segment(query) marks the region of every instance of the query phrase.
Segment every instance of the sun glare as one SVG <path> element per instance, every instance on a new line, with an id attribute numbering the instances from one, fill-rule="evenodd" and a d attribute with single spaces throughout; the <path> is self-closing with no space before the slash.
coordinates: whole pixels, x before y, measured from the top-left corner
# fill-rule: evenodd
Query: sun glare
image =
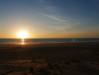
<path id="1" fill-rule="evenodd" d="M 29 36 L 28 32 L 24 31 L 21 31 L 17 33 L 17 37 L 21 39 L 25 39 L 30 37 Z"/>
<path id="2" fill-rule="evenodd" d="M 24 45 L 25 43 L 25 39 L 28 38 L 29 38 L 29 36 L 28 32 L 24 31 L 21 31 L 17 33 L 17 38 L 21 39 L 21 44 Z"/>

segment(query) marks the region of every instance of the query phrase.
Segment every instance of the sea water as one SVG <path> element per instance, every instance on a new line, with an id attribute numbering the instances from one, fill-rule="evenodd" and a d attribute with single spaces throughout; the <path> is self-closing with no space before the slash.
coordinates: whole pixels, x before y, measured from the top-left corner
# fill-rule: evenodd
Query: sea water
<path id="1" fill-rule="evenodd" d="M 55 38 L 47 39 L 43 38 L 41 39 L 25 39 L 25 42 L 38 43 L 36 42 L 43 43 L 62 43 L 75 42 L 99 42 L 99 39 L 97 38 Z M 0 39 L 0 44 L 9 43 L 17 43 L 21 42 L 21 39 Z"/>

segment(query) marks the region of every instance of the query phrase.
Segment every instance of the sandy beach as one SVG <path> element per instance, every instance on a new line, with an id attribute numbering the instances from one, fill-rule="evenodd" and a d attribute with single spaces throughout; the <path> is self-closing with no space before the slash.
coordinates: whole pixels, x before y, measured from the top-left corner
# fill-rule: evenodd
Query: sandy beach
<path id="1" fill-rule="evenodd" d="M 99 43 L 92 43 L 94 44 L 86 43 L 53 43 L 38 43 L 34 44 L 19 45 L 13 44 L 1 44 L 0 47 L 0 75 L 98 75 L 99 73 L 99 55 L 98 56 L 99 50 Z"/>

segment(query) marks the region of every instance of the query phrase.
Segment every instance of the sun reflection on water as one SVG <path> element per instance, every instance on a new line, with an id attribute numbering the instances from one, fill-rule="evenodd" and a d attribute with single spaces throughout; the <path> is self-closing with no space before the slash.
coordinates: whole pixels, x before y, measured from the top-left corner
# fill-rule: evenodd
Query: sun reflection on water
<path id="1" fill-rule="evenodd" d="M 25 38 L 21 39 L 21 45 L 25 45 L 25 39 L 23 39 Z"/>

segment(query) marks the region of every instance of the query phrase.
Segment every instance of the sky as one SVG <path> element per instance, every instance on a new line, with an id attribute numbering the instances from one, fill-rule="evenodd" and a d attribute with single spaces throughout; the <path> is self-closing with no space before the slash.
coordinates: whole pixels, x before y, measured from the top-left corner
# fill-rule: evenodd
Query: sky
<path id="1" fill-rule="evenodd" d="M 33 37 L 39 38 L 40 37 L 46 38 L 47 37 L 53 38 L 64 37 L 62 38 L 71 37 L 81 37 L 79 38 L 86 37 L 99 37 L 99 0 L 0 0 L 0 35 L 1 39 L 3 36 L 4 38 L 9 37 L 7 38 L 13 37 L 15 37 L 11 35 L 13 34 L 14 36 L 18 31 L 23 30 L 27 30 L 32 36 Z"/>

